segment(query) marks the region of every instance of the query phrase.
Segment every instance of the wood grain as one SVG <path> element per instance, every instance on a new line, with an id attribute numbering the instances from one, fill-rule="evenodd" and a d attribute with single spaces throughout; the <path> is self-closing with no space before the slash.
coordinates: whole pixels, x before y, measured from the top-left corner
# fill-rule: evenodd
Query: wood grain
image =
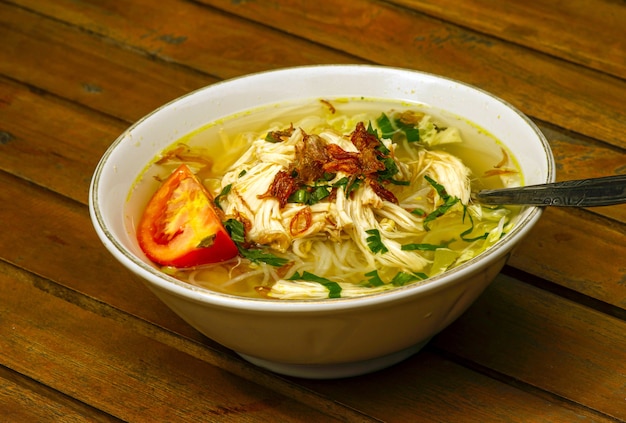
<path id="1" fill-rule="evenodd" d="M 569 423 L 578 419 L 587 419 L 594 422 L 615 422 L 612 418 L 587 409 L 582 406 L 565 402 L 530 387 L 515 383 L 498 381 L 493 374 L 485 375 L 454 362 L 442 359 L 440 355 L 434 353 L 431 347 L 411 359 L 376 375 L 376 381 L 363 377 L 334 381 L 301 381 L 307 386 L 341 400 L 348 405 L 358 404 L 371 415 L 381 416 L 385 422 L 453 422 L 476 423 L 492 422 L 527 423 Z"/>
<path id="2" fill-rule="evenodd" d="M 363 62 L 357 58 L 332 50 L 304 38 L 284 37 L 281 26 L 274 28 L 263 23 L 256 23 L 189 1 L 169 1 L 166 7 L 148 0 L 141 0 L 125 3 L 109 0 L 96 2 L 63 0 L 56 2 L 40 2 L 28 0 L 19 0 L 15 2 L 36 12 L 70 24 L 74 27 L 83 29 L 121 45 L 170 63 L 176 63 L 221 79 L 229 78 L 252 72 L 272 69 L 277 67 L 327 63 L 346 63 Z"/>
<path id="3" fill-rule="evenodd" d="M 91 108 L 96 108 L 106 114 L 132 123 L 155 108 L 190 91 L 215 82 L 216 78 L 160 60 L 155 60 L 146 54 L 139 54 L 131 49 L 121 47 L 101 37 L 94 37 L 79 29 L 19 8 L 0 3 L 0 37 L 5 41 L 0 46 L 0 73 L 9 76 L 13 79 Z"/>
<path id="4" fill-rule="evenodd" d="M 238 421 L 306 421 L 310 418 L 323 419 L 331 421 L 331 417 L 276 393 L 151 339 L 134 333 L 113 320 L 102 317 L 41 291 L 33 286 L 32 279 L 3 265 L 0 279 L 4 289 L 0 309 L 2 315 L 12 317 L 0 320 L 0 341 L 4 365 L 45 385 L 125 421 L 197 421 L 201 420 Z"/>
<path id="5" fill-rule="evenodd" d="M 589 296 L 619 307 L 626 310 L 626 290 L 625 286 L 626 262 L 621 258 L 626 257 L 626 238 L 623 224 L 617 224 L 613 229 L 612 224 L 583 211 L 548 208 L 526 239 L 516 248 L 509 261 L 511 265 Z"/>
<path id="6" fill-rule="evenodd" d="M 626 420 L 626 398 L 623 391 L 626 386 L 626 362 L 623 355 L 626 350 L 626 322 L 523 284 L 514 279 L 500 275 L 497 280 L 465 315 L 435 339 L 438 346 L 487 368 L 503 373 L 514 379 L 553 393 L 594 410 L 601 410 L 609 416 L 621 421 Z"/>
<path id="7" fill-rule="evenodd" d="M 0 173 L 0 205 L 0 218 L 11 230 L 2 231 L 0 238 L 0 253 L 5 261 L 70 287 L 74 290 L 125 310 L 133 314 L 139 314 L 157 324 L 170 327 L 191 338 L 202 339 L 198 334 L 167 308 L 139 281 L 133 278 L 103 247 L 92 228 L 87 207 L 34 186 L 4 173 Z"/>
<path id="8" fill-rule="evenodd" d="M 89 422 L 121 422 L 121 420 L 62 394 L 4 367 L 0 367 L 0 418 L 8 422 L 38 422 L 42 423 L 63 421 L 68 423 Z"/>
<path id="9" fill-rule="evenodd" d="M 626 95 L 626 81 L 561 61 L 489 36 L 456 27 L 417 13 L 407 13 L 404 8 L 377 3 L 375 7 L 367 1 L 346 1 L 338 5 L 332 2 L 311 3 L 298 0 L 274 2 L 216 2 L 202 0 L 207 4 L 262 24 L 273 21 L 277 13 L 284 17 L 280 28 L 307 40 L 323 44 L 346 54 L 341 55 L 304 42 L 295 46 L 272 41 L 277 35 L 255 25 L 232 36 L 228 31 L 235 25 L 219 20 L 211 23 L 213 31 L 193 27 L 197 19 L 189 18 L 184 21 L 188 31 L 171 28 L 166 32 L 188 40 L 202 34 L 207 37 L 217 37 L 225 31 L 229 38 L 205 39 L 200 51 L 209 47 L 224 49 L 206 53 L 212 58 L 218 57 L 223 60 L 209 68 L 224 67 L 230 62 L 243 66 L 237 73 L 221 72 L 221 77 L 240 75 L 259 68 L 249 54 L 243 59 L 228 62 L 229 56 L 239 54 L 242 45 L 256 46 L 259 40 L 265 40 L 264 45 L 281 51 L 263 54 L 261 69 L 316 63 L 351 63 L 363 61 L 427 71 L 459 79 L 485 89 L 509 101 L 527 114 L 549 120 L 560 127 L 604 140 L 622 148 L 626 147 L 623 136 L 626 114 L 621 108 L 622 100 Z M 21 0 L 23 5 L 97 32 L 104 25 L 95 19 L 96 13 L 123 18 L 108 19 L 103 36 L 118 37 L 118 42 L 129 42 L 142 49 L 149 49 L 155 38 L 153 28 L 141 25 L 144 14 L 133 15 L 133 7 L 116 9 L 113 4 L 84 8 L 79 15 L 75 6 L 64 4 L 54 6 L 44 3 Z M 185 65 L 209 71 L 197 49 L 193 57 L 181 53 L 180 59 Z M 160 11 L 155 9 L 150 15 L 150 25 L 159 27 Z M 169 49 L 166 57 L 158 48 L 157 56 L 170 60 L 177 57 Z M 170 47 L 177 52 L 186 49 L 185 42 Z M 184 14 L 188 6 L 181 3 L 177 9 Z M 202 9 L 203 17 L 209 17 L 212 10 Z M 302 60 L 302 54 L 310 54 L 311 49 L 318 52 Z M 139 32 L 130 39 L 125 34 L 133 31 Z M 137 8 L 150 8 L 150 4 L 138 4 Z M 129 29 L 128 21 L 132 16 L 134 25 Z M 253 34 L 251 38 L 241 39 L 243 34 Z M 390 32 L 386 30 L 391 24 L 394 30 Z M 195 15 L 199 10 L 195 9 L 189 13 Z M 170 24 L 183 21 L 169 20 Z M 300 58 L 290 59 L 295 53 Z"/>
<path id="10" fill-rule="evenodd" d="M 44 92 L 32 90 L 27 86 L 0 77 L 0 90 L 2 98 L 0 105 L 0 130 L 4 140 L 0 144 L 0 168 L 15 175 L 87 205 L 89 184 L 97 162 L 115 138 L 129 125 L 125 122 L 80 106 Z"/>
<path id="11" fill-rule="evenodd" d="M 626 144 L 623 135 L 626 123 L 626 112 L 622 106 L 626 93 L 626 80 L 588 69 L 478 32 L 454 25 L 386 3 L 361 0 L 343 1 L 340 5 L 334 2 L 309 2 L 301 0 L 278 1 L 223 2 L 212 0 L 201 0 L 204 3 L 258 22 L 267 22 L 278 13 L 284 17 L 283 27 L 286 31 L 377 63 L 426 71 L 458 79 L 478 86 L 508 101 L 528 115 L 546 120 L 562 128 L 593 137 L 623 148 Z"/>
<path id="12" fill-rule="evenodd" d="M 626 20 L 626 8 L 618 1 L 604 0 L 591 3 L 587 0 L 559 1 L 532 0 L 521 2 L 505 2 L 494 0 L 472 0 L 460 2 L 448 0 L 434 2 L 419 0 L 389 0 L 394 3 L 461 26 L 469 27 L 514 44 L 518 44 L 622 78 L 626 78 L 626 29 L 623 24 Z"/>
<path id="13" fill-rule="evenodd" d="M 412 359 L 384 372 L 372 386 L 366 377 L 348 381 L 304 382 L 309 386 L 350 403 L 367 404 L 367 411 L 374 414 L 379 410 L 393 410 L 391 421 L 406 421 L 414 416 L 435 421 L 452 421 L 475 422 L 493 421 L 530 422 L 573 421 L 584 416 L 592 421 L 623 421 L 626 417 L 626 400 L 623 394 L 626 381 L 626 364 L 623 359 L 626 348 L 626 323 L 622 320 L 602 315 L 596 311 L 501 275 L 463 316 L 433 339 L 431 347 Z M 430 354 L 434 347 L 445 351 L 448 358 L 456 357 L 466 368 L 450 363 L 442 363 Z M 382 389 L 386 384 L 403 387 L 400 392 Z M 514 386 L 518 391 L 486 378 L 487 376 Z M 556 399 L 555 393 L 568 400 L 562 402 Z M 460 394 L 462 406 L 455 397 Z"/>
<path id="14" fill-rule="evenodd" d="M 160 386 L 156 372 L 168 372 L 167 381 L 190 370 L 195 377 L 181 376 L 183 386 L 175 385 L 177 391 L 208 389 L 213 385 L 227 390 L 218 376 L 195 367 L 204 365 L 191 355 L 184 359 L 171 359 L 171 347 L 160 360 L 159 354 L 165 354 L 163 344 L 135 332 L 134 325 L 121 324 L 109 316 L 100 316 L 41 290 L 41 282 L 4 265 L 2 269 L 2 283 L 12 294 L 2 298 L 2 315 L 24 316 L 26 310 L 30 310 L 28 320 L 4 321 L 11 327 L 1 326 L 0 332 L 13 335 L 2 338 L 2 350 L 8 353 L 4 364 L 26 375 L 36 373 L 40 382 L 49 384 L 68 395 L 96 404 L 105 411 L 114 415 L 112 408 L 120 407 L 118 398 L 138 383 L 152 387 L 147 393 L 131 395 L 135 400 L 150 404 L 154 396 L 164 403 L 149 410 L 150 415 L 167 417 L 176 411 L 161 409 L 168 405 L 160 390 L 171 390 L 174 386 Z M 459 410 L 458 418 L 469 409 L 473 410 L 468 421 L 494 421 L 513 412 L 515 418 L 506 421 L 565 421 L 573 415 L 584 415 L 597 421 L 611 421 L 599 414 L 541 394 L 541 383 L 538 391 L 528 387 L 521 389 L 495 381 L 437 357 L 427 351 L 381 374 L 375 381 L 364 377 L 341 381 L 298 382 L 349 405 L 366 404 L 364 412 L 386 421 L 404 421 L 412 416 L 426 418 L 439 415 L 443 422 L 455 415 L 449 404 L 465 404 Z M 483 339 L 491 339 L 496 346 L 510 338 L 521 338 L 519 332 L 532 324 L 527 315 L 512 315 L 513 327 L 465 321 L 466 317 L 442 333 L 437 340 L 437 346 L 459 352 L 478 350 L 476 360 L 479 364 L 494 366 L 492 359 L 501 365 L 511 359 L 520 360 L 519 354 L 529 357 L 542 352 L 540 343 L 535 344 L 536 351 L 525 348 L 516 355 L 514 347 L 506 349 L 506 354 L 493 354 L 496 349 Z M 81 379 L 86 392 L 67 392 L 63 386 L 53 385 L 59 379 L 58 371 Z M 545 372 L 543 383 L 550 384 L 554 375 L 546 371 L 543 364 L 528 360 L 525 374 Z M 217 406 L 203 402 L 202 410 L 218 408 L 228 418 L 230 413 L 240 418 L 238 412 L 250 414 L 250 409 L 234 410 L 223 405 Z M 121 365 L 131 381 L 116 381 L 114 386 L 108 386 L 106 373 L 119 371 Z M 566 316 L 571 315 L 572 306 L 556 298 L 554 307 Z M 538 325 L 531 328 L 535 336 L 554 336 L 553 330 Z M 497 330 L 506 329 L 505 333 L 484 334 L 480 339 L 474 331 L 486 328 Z M 578 339 L 571 331 L 561 335 L 564 344 L 575 344 Z M 610 363 L 610 357 L 596 353 L 590 367 L 595 363 Z M 573 349 L 569 353 L 570 360 L 590 360 Z M 620 346 L 616 331 L 603 341 Z M 236 382 L 237 392 L 222 393 L 236 398 L 240 395 L 241 383 Z M 43 317 L 60 311 L 64 312 L 63 318 L 49 319 Z M 132 413 L 137 405 L 125 403 L 123 413 Z M 199 411 L 189 404 L 188 417 L 197 416 Z M 176 362 L 176 371 L 164 365 L 161 360 Z M 454 337 L 452 348 L 445 343 L 446 337 Z M 185 395 L 192 399 L 204 396 L 190 392 Z M 621 376 L 617 374 L 608 378 L 615 380 L 617 384 Z M 123 419 L 133 420 L 132 415 L 126 414 Z M 206 382 L 196 387 L 198 378 Z M 276 404 L 283 413 L 284 403 Z M 186 409 L 184 401 L 176 406 Z M 534 319 L 540 319 L 546 314 L 538 314 Z M 28 363 L 33 368 L 25 368 L 23 363 Z M 487 309 L 499 306 L 490 303 Z M 539 295 L 549 301 L 551 296 Z M 502 309 L 510 310 L 506 302 Z M 108 345 L 101 345 L 101 337 Z M 185 421 L 179 415 L 176 421 Z M 159 360 L 160 366 L 151 360 Z M 86 397 L 96 394 L 98 398 Z"/>

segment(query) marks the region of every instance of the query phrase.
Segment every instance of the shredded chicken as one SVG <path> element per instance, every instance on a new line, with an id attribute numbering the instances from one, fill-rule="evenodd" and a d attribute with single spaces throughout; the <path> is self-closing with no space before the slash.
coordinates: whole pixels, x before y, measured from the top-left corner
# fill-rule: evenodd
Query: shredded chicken
<path id="1" fill-rule="evenodd" d="M 404 237 L 424 232 L 423 218 L 410 212 L 417 207 L 429 213 L 442 204 L 437 192 L 425 179 L 426 174 L 444 186 L 448 194 L 459 198 L 466 205 L 470 198 L 469 169 L 457 158 L 447 153 L 421 150 L 417 160 L 409 164 L 398 161 L 393 154 L 393 143 L 383 144 L 389 149 L 386 153 L 378 138 L 366 130 L 363 123 L 359 123 L 352 133 L 344 135 L 326 131 L 319 134 L 307 134 L 299 128 L 273 133 L 273 140 L 278 142 L 256 141 L 223 178 L 222 187 L 231 184 L 230 192 L 221 203 L 226 215 L 247 219 L 252 224 L 245 235 L 250 243 L 269 245 L 278 251 L 286 252 L 298 238 L 315 237 L 337 241 L 348 236 L 363 254 L 368 267 L 392 266 L 414 272 L 421 271 L 429 261 L 412 251 L 403 251 L 398 235 L 400 228 Z M 315 204 L 295 203 L 288 201 L 292 194 L 303 187 L 315 186 L 323 180 L 330 191 L 325 199 Z M 410 184 L 408 188 L 392 185 L 378 177 L 386 169 L 382 159 L 392 159 L 397 169 L 396 179 Z M 372 254 L 367 242 L 367 230 L 378 229 L 388 253 Z M 293 248 L 295 254 L 309 254 L 307 249 Z"/>

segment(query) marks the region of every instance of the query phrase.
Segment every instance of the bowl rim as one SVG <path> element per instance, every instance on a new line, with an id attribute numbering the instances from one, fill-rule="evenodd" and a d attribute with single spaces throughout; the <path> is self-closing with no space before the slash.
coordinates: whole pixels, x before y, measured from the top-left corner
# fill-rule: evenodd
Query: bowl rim
<path id="1" fill-rule="evenodd" d="M 464 282 L 456 277 L 464 273 L 472 274 L 479 271 L 483 265 L 491 264 L 510 251 L 513 247 L 537 222 L 544 209 L 540 207 L 527 207 L 521 211 L 525 214 L 515 226 L 500 240 L 494 246 L 462 264 L 439 275 L 428 278 L 427 282 L 411 284 L 382 292 L 355 297 L 328 299 L 300 299 L 290 300 L 251 298 L 217 292 L 181 281 L 166 274 L 146 263 L 124 247 L 107 227 L 99 202 L 99 185 L 108 160 L 115 150 L 133 130 L 169 107 L 227 84 L 233 84 L 240 80 L 262 77 L 266 75 L 299 72 L 306 72 L 310 70 L 331 72 L 339 69 L 344 70 L 412 73 L 419 77 L 445 81 L 486 95 L 493 101 L 500 103 L 522 119 L 530 128 L 540 142 L 545 154 L 542 160 L 546 160 L 546 182 L 553 182 L 555 178 L 555 168 L 554 157 L 546 137 L 532 120 L 510 103 L 491 93 L 473 85 L 452 78 L 418 70 L 378 65 L 358 64 L 333 64 L 329 65 L 312 65 L 288 67 L 252 73 L 223 80 L 187 93 L 160 106 L 138 120 L 121 133 L 107 149 L 96 166 L 89 188 L 89 212 L 94 227 L 101 241 L 113 256 L 130 271 L 149 283 L 149 288 L 168 292 L 195 302 L 224 308 L 281 313 L 294 311 L 303 312 L 337 311 L 364 307 L 379 306 L 398 301 L 408 301 L 415 296 L 435 292 L 450 284 Z"/>

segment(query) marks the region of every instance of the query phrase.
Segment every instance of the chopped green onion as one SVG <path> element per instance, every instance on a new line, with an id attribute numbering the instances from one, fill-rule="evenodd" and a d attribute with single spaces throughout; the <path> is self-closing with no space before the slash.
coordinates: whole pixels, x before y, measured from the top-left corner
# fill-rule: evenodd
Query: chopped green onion
<path id="1" fill-rule="evenodd" d="M 379 253 L 383 254 L 389 251 L 382 241 L 380 233 L 378 229 L 370 229 L 365 232 L 370 235 L 366 240 L 371 251 L 375 254 Z"/>
<path id="2" fill-rule="evenodd" d="M 323 176 L 322 181 L 326 182 L 330 181 L 336 177 L 336 173 L 326 172 L 324 172 Z"/>
<path id="3" fill-rule="evenodd" d="M 221 210 L 222 210 L 221 203 L 220 205 L 221 198 L 228 195 L 232 187 L 232 184 L 227 184 L 215 198 L 214 200 L 214 204 Z"/>
<path id="4" fill-rule="evenodd" d="M 301 274 L 297 272 L 293 275 L 287 280 L 300 280 L 319 283 L 328 289 L 329 293 L 328 298 L 340 298 L 342 289 L 340 285 L 336 282 L 330 280 L 316 275 L 306 271 Z"/>
<path id="5" fill-rule="evenodd" d="M 224 222 L 224 226 L 233 241 L 237 244 L 245 242 L 245 236 L 244 227 L 243 223 L 235 219 L 231 218 Z"/>
<path id="6" fill-rule="evenodd" d="M 317 186 L 319 187 L 314 187 L 314 188 L 310 195 L 310 204 L 314 204 L 322 200 L 330 195 L 330 191 L 328 187 L 322 186 Z"/>
<path id="7" fill-rule="evenodd" d="M 349 181 L 349 178 L 347 177 L 343 177 L 337 181 L 332 186 L 337 188 L 339 187 L 343 187 L 345 191 L 347 185 Z"/>
<path id="8" fill-rule="evenodd" d="M 398 127 L 403 131 L 407 139 L 407 141 L 411 143 L 420 141 L 420 137 L 419 128 L 416 127 L 410 124 L 406 124 L 401 121 L 401 119 L 396 119 L 395 122 Z"/>
<path id="9" fill-rule="evenodd" d="M 398 272 L 394 277 L 390 283 L 395 286 L 403 286 L 410 283 L 415 281 L 427 279 L 427 275 L 423 273 L 414 273 Z"/>
<path id="10" fill-rule="evenodd" d="M 344 177 L 339 180 L 333 184 L 333 187 L 343 187 L 343 188 L 345 192 L 345 196 L 348 197 L 351 192 L 359 188 L 361 182 L 360 179 L 356 179 L 345 177 Z"/>
<path id="11" fill-rule="evenodd" d="M 487 238 L 489 234 L 489 232 L 485 232 L 485 233 L 479 236 L 470 238 L 466 237 L 469 235 L 473 232 L 474 228 L 474 222 L 472 217 L 471 214 L 467 213 L 467 207 L 464 207 L 463 220 L 467 214 L 471 224 L 470 228 L 460 234 L 460 236 L 462 240 L 467 242 L 471 242 Z"/>
<path id="12" fill-rule="evenodd" d="M 427 279 L 429 277 L 423 273 L 416 273 L 398 272 L 393 278 L 390 283 L 391 285 L 396 286 L 403 286 L 410 283 L 415 281 Z M 385 285 L 385 283 L 380 277 L 377 270 L 370 271 L 364 275 L 369 278 L 368 281 L 370 286 L 377 287 Z"/>
<path id="13" fill-rule="evenodd" d="M 427 175 L 424 175 L 424 177 L 435 189 L 440 196 L 445 200 L 445 198 L 449 196 L 446 191 L 444 186 L 435 181 L 435 180 Z"/>
<path id="14" fill-rule="evenodd" d="M 358 179 L 354 179 L 351 183 L 347 185 L 346 190 L 346 196 L 347 196 L 351 193 L 359 188 L 361 184 L 361 180 L 357 178 Z"/>
<path id="15" fill-rule="evenodd" d="M 308 191 L 304 188 L 300 188 L 302 189 L 299 189 L 294 192 L 289 196 L 288 201 L 292 203 L 298 203 L 307 204 L 309 201 L 309 195 Z"/>
<path id="16" fill-rule="evenodd" d="M 456 197 L 449 197 L 445 201 L 445 203 L 439 207 L 429 214 L 428 214 L 423 223 L 425 230 L 430 230 L 429 225 L 432 221 L 446 213 L 450 208 L 456 204 L 460 200 Z"/>
<path id="17" fill-rule="evenodd" d="M 397 174 L 399 170 L 395 161 L 391 157 L 387 157 L 380 160 L 385 166 L 385 170 L 377 172 L 378 178 L 381 181 L 387 180 L 391 180 L 393 176 Z"/>
<path id="18" fill-rule="evenodd" d="M 389 155 L 391 151 L 387 147 L 384 143 L 380 142 L 379 143 L 379 144 L 375 149 L 380 152 L 383 156 L 385 156 Z"/>
<path id="19" fill-rule="evenodd" d="M 305 186 L 297 190 L 292 193 L 288 198 L 288 202 L 293 203 L 297 203 L 311 205 L 315 204 L 319 202 L 330 195 L 330 188 L 327 186 L 315 186 L 311 187 Z"/>
<path id="20" fill-rule="evenodd" d="M 445 203 L 427 215 L 423 223 L 426 231 L 430 230 L 429 223 L 438 217 L 444 214 L 453 206 L 460 201 L 457 197 L 450 196 L 446 191 L 444 186 L 438 183 L 427 175 L 423 177 L 432 185 L 439 195 L 444 202 Z"/>
<path id="21" fill-rule="evenodd" d="M 253 262 L 262 262 L 275 267 L 279 267 L 283 266 L 289 262 L 289 260 L 264 251 L 261 249 L 247 249 L 237 245 L 240 253 L 243 257 Z"/>
<path id="22" fill-rule="evenodd" d="M 377 118 L 376 122 L 381 130 L 382 134 L 381 135 L 382 138 L 386 138 L 388 139 L 392 137 L 396 130 L 393 126 L 391 121 L 385 113 L 383 113 Z"/>
<path id="23" fill-rule="evenodd" d="M 249 249 L 244 247 L 245 241 L 245 231 L 243 223 L 235 219 L 228 219 L 224 224 L 225 227 L 231 238 L 235 243 L 241 256 L 253 262 L 262 262 L 275 267 L 280 267 L 288 263 L 289 260 L 273 255 L 275 254 L 268 253 L 260 249 Z"/>
<path id="24" fill-rule="evenodd" d="M 401 246 L 401 250 L 408 251 L 434 251 L 441 248 L 447 248 L 450 242 L 446 242 L 448 243 L 436 244 L 420 243 L 406 244 Z"/>
<path id="25" fill-rule="evenodd" d="M 365 272 L 365 276 L 369 278 L 368 281 L 370 285 L 376 287 L 381 286 L 385 284 L 380 277 L 377 270 L 373 270 L 373 271 L 366 273 Z"/>

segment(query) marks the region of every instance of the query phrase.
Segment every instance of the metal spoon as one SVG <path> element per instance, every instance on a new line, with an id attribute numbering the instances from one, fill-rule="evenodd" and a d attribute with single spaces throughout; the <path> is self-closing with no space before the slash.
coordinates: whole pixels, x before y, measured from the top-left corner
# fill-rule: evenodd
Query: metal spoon
<path id="1" fill-rule="evenodd" d="M 567 181 L 519 187 L 489 190 L 483 190 L 477 193 L 477 199 L 486 204 L 509 204 L 543 206 L 566 206 L 581 207 L 604 206 L 626 203 L 626 174 L 605 177 Z"/>

